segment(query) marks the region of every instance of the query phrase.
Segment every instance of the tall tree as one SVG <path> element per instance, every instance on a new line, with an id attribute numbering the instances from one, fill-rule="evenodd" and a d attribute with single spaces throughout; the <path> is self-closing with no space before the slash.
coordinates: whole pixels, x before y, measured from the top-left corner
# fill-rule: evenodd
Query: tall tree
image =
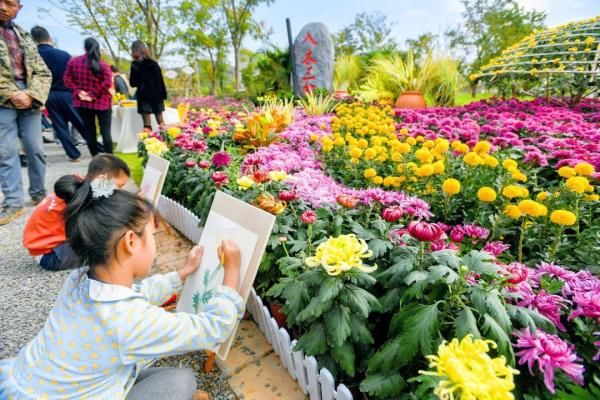
<path id="1" fill-rule="evenodd" d="M 259 4 L 264 3 L 268 5 L 275 1 L 273 0 L 220 0 L 220 4 L 226 23 L 234 53 L 234 70 L 235 90 L 239 93 L 240 85 L 240 52 L 243 40 L 248 36 L 261 37 L 265 32 L 264 27 L 252 18 L 252 13 Z"/>
<path id="2" fill-rule="evenodd" d="M 337 54 L 351 54 L 357 52 L 363 54 L 373 53 L 381 49 L 397 46 L 391 36 L 392 28 L 392 23 L 387 20 L 387 16 L 378 11 L 369 14 L 365 12 L 357 14 L 353 23 L 345 27 L 341 31 L 334 35 L 334 39 Z"/>
<path id="3" fill-rule="evenodd" d="M 435 48 L 438 36 L 432 33 L 428 32 L 418 36 L 416 39 L 407 39 L 406 42 L 407 47 L 413 51 L 414 56 L 416 60 L 419 60 Z"/>
<path id="4" fill-rule="evenodd" d="M 68 21 L 71 25 L 77 26 L 84 33 L 98 38 L 109 52 L 112 58 L 118 63 L 122 54 L 128 50 L 132 40 L 141 39 L 147 43 L 152 56 L 158 58 L 164 53 L 166 44 L 174 39 L 175 25 L 175 16 L 174 0 L 48 0 L 50 5 L 66 13 Z M 39 11 L 52 15 L 52 9 L 40 7 Z"/>
<path id="5" fill-rule="evenodd" d="M 211 0 L 206 0 L 202 1 L 194 0 L 185 0 L 181 5 L 181 15 L 186 27 L 178 31 L 178 36 L 184 44 L 183 52 L 189 62 L 198 64 L 197 72 L 200 74 L 205 70 L 208 75 L 211 95 L 216 94 L 218 75 L 223 69 L 220 65 L 224 60 L 226 54 L 227 40 L 227 29 L 221 14 L 216 12 L 217 1 Z M 201 63 L 199 61 L 199 57 L 208 57 L 209 65 L 205 67 L 200 67 Z"/>
<path id="6" fill-rule="evenodd" d="M 449 44 L 451 49 L 460 49 L 464 51 L 463 63 L 467 67 L 465 72 L 469 75 L 476 72 L 494 57 L 498 56 L 504 48 L 528 35 L 535 30 L 543 27 L 546 16 L 545 12 L 534 10 L 527 10 L 522 7 L 514 0 L 461 0 L 465 9 L 462 15 L 463 19 L 460 26 L 446 32 L 446 36 L 450 39 Z M 476 83 L 472 82 L 471 87 L 472 94 L 475 95 Z"/>

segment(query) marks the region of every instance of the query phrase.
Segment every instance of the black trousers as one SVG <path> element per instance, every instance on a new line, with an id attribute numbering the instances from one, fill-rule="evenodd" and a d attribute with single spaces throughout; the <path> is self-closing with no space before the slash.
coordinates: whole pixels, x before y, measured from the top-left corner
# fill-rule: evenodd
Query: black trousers
<path id="1" fill-rule="evenodd" d="M 111 120 L 112 112 L 112 108 L 105 110 L 95 110 L 79 107 L 78 111 L 82 119 L 84 127 L 84 132 L 82 133 L 92 156 L 94 156 L 101 152 L 108 153 L 112 153 Z M 102 139 L 102 145 L 99 144 L 97 140 L 97 133 L 96 118 L 97 118 Z"/>
<path id="2" fill-rule="evenodd" d="M 72 97 L 71 92 L 61 91 L 51 91 L 45 105 L 51 119 L 56 136 L 61 143 L 67 155 L 71 159 L 78 159 L 80 156 L 80 152 L 75 146 L 73 138 L 68 128 L 69 121 L 80 133 L 84 131 L 83 123 L 80 116 L 75 109 L 72 103 Z"/>

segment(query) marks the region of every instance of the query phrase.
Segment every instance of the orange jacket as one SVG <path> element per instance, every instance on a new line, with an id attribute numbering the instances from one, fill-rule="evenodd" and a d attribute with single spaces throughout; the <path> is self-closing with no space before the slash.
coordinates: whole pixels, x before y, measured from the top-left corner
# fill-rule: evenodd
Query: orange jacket
<path id="1" fill-rule="evenodd" d="M 32 256 L 37 256 L 49 253 L 56 247 L 66 241 L 64 214 L 66 203 L 60 198 L 54 194 L 49 195 L 35 208 L 26 224 L 23 234 L 23 244 Z"/>

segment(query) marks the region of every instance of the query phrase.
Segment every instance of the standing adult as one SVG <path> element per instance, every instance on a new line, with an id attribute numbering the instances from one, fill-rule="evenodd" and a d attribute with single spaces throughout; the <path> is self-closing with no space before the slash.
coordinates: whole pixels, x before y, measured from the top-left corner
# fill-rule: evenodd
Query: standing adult
<path id="1" fill-rule="evenodd" d="M 68 62 L 64 78 L 65 85 L 72 90 L 73 103 L 82 119 L 84 127 L 83 135 L 92 156 L 101 152 L 112 153 L 111 123 L 112 105 L 112 98 L 110 91 L 112 84 L 112 75 L 109 65 L 100 59 L 100 48 L 98 42 L 92 38 L 87 38 L 84 42 L 85 55 L 73 58 Z M 99 144 L 97 140 L 97 132 L 96 117 L 98 121 L 103 144 Z"/>
<path id="2" fill-rule="evenodd" d="M 159 125 L 164 124 L 163 113 L 165 109 L 164 102 L 167 98 L 167 93 L 161 69 L 158 63 L 150 57 L 148 48 L 142 40 L 137 40 L 132 43 L 131 50 L 134 60 L 131 65 L 130 76 L 130 85 L 137 88 L 136 95 L 138 113 L 142 115 L 143 122 L 145 130 L 151 130 L 151 119 L 150 115 L 154 114 Z"/>
<path id="3" fill-rule="evenodd" d="M 68 52 L 54 48 L 48 31 L 44 28 L 40 26 L 36 26 L 31 29 L 31 34 L 33 38 L 38 45 L 38 50 L 42 58 L 52 73 L 52 82 L 49 95 L 45 105 L 53 125 L 54 130 L 58 139 L 61 143 L 70 161 L 78 162 L 81 155 L 75 144 L 73 136 L 69 132 L 69 122 L 80 132 L 84 131 L 83 123 L 79 115 L 73 105 L 71 90 L 65 86 L 63 76 L 66 70 L 67 64 L 71 57 Z"/>
<path id="4" fill-rule="evenodd" d="M 34 204 L 38 204 L 46 195 L 44 184 L 46 167 L 43 151 L 43 142 L 41 130 L 41 109 L 47 98 L 51 82 L 51 75 L 44 62 L 38 53 L 36 44 L 28 33 L 13 22 L 21 8 L 20 0 L 0 0 L 0 185 L 4 196 L 0 218 L 0 225 L 5 225 L 24 213 L 24 197 L 18 146 L 19 137 L 26 152 L 30 185 L 29 193 Z"/>

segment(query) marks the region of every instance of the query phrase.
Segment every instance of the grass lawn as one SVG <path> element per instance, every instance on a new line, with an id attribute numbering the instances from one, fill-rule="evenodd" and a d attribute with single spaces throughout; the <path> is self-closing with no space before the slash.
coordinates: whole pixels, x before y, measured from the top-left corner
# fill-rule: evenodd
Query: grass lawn
<path id="1" fill-rule="evenodd" d="M 475 98 L 472 97 L 470 92 L 460 92 L 456 97 L 456 104 L 457 106 L 464 105 L 484 99 L 486 99 L 491 98 L 494 94 L 490 92 L 483 92 L 477 93 Z"/>
<path id="2" fill-rule="evenodd" d="M 115 155 L 125 161 L 129 167 L 131 171 L 131 177 L 134 182 L 139 186 L 141 182 L 143 175 L 142 159 L 138 157 L 137 153 L 128 154 L 122 153 L 115 153 Z"/>

